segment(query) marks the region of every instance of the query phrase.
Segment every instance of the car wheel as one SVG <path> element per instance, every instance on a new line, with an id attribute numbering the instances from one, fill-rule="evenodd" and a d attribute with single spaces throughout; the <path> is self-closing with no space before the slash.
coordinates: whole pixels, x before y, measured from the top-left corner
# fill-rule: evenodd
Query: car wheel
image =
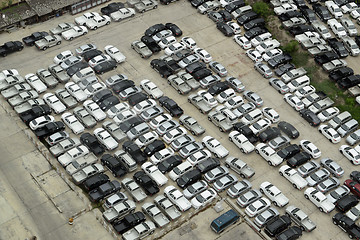
<path id="1" fill-rule="evenodd" d="M 273 201 L 273 203 L 277 208 L 278 206 L 277 202 Z"/>
<path id="2" fill-rule="evenodd" d="M 151 236 L 154 232 L 154 230 L 149 233 Z"/>
<path id="3" fill-rule="evenodd" d="M 353 239 L 353 236 L 350 234 L 348 234 L 349 238 L 352 239 Z"/>
<path id="4" fill-rule="evenodd" d="M 45 48 L 44 46 L 42 50 L 45 51 L 47 49 L 46 45 Z"/>
<path id="5" fill-rule="evenodd" d="M 304 195 L 305 198 L 308 199 L 309 199 L 309 196 L 308 195 Z"/>
<path id="6" fill-rule="evenodd" d="M 144 13 L 145 11 L 146 10 L 142 10 L 141 13 Z"/>
<path id="7" fill-rule="evenodd" d="M 324 212 L 323 208 L 319 207 L 321 208 L 319 208 L 320 212 Z"/>
<path id="8" fill-rule="evenodd" d="M 244 149 L 240 148 L 240 151 L 243 153 L 245 153 Z"/>
<path id="9" fill-rule="evenodd" d="M 230 165 L 226 163 L 225 162 L 225 166 L 228 168 L 230 168 Z"/>
<path id="10" fill-rule="evenodd" d="M 339 150 L 342 155 L 343 153 L 343 151 L 341 150 Z"/>
<path id="11" fill-rule="evenodd" d="M 217 159 L 218 157 L 218 156 L 215 152 L 214 155 Z"/>
<path id="12" fill-rule="evenodd" d="M 268 162 L 268 163 L 271 167 L 273 164 L 269 161 Z"/>
<path id="13" fill-rule="evenodd" d="M 23 50 L 23 47 L 21 47 L 17 50 L 19 51 Z"/>
<path id="14" fill-rule="evenodd" d="M 259 152 L 256 148 L 255 153 L 259 154 Z"/>
<path id="15" fill-rule="evenodd" d="M 219 128 L 220 132 L 224 132 L 224 131 L 220 126 Z"/>
<path id="16" fill-rule="evenodd" d="M 278 175 L 283 176 L 283 173 L 281 172 L 278 173 L 280 174 Z"/>
<path id="17" fill-rule="evenodd" d="M 337 223 L 334 219 L 333 221 L 333 224 L 336 225 L 337 225 Z"/>
<path id="18" fill-rule="evenodd" d="M 300 229 L 303 231 L 305 231 L 305 228 L 302 226 L 300 226 Z"/>
<path id="19" fill-rule="evenodd" d="M 298 187 L 296 186 L 296 184 L 292 184 L 295 189 L 298 189 Z M 299 189 L 300 190 L 300 189 Z"/>
<path id="20" fill-rule="evenodd" d="M 69 40 L 72 41 L 73 39 L 73 37 L 70 37 Z"/>
<path id="21" fill-rule="evenodd" d="M 311 121 L 310 126 L 314 126 L 314 125 Z"/>
<path id="22" fill-rule="evenodd" d="M 211 123 L 211 118 L 209 117 L 208 118 L 208 119 Z"/>
<path id="23" fill-rule="evenodd" d="M 332 143 L 334 142 L 330 139 L 328 140 Z"/>
<path id="24" fill-rule="evenodd" d="M 87 33 L 88 32 L 84 32 L 83 35 L 86 35 Z"/>
<path id="25" fill-rule="evenodd" d="M 264 193 L 263 189 L 260 189 L 260 191 L 263 195 Z"/>
<path id="26" fill-rule="evenodd" d="M 322 133 L 322 132 L 319 128 L 319 132 Z"/>
<path id="27" fill-rule="evenodd" d="M 174 114 L 172 113 L 169 114 L 173 117 L 174 117 Z"/>
<path id="28" fill-rule="evenodd" d="M 245 178 L 245 175 L 244 174 L 240 174 L 241 177 L 244 178 Z"/>
<path id="29" fill-rule="evenodd" d="M 203 110 L 201 109 L 199 109 L 200 113 L 204 114 Z M 190 99 L 189 102 L 191 102 Z"/>
<path id="30" fill-rule="evenodd" d="M 61 43 L 61 41 L 60 41 L 56 43 L 56 45 L 60 45 Z"/>
<path id="31" fill-rule="evenodd" d="M 8 55 L 5 53 L 1 55 L 4 57 L 6 57 Z"/>
<path id="32" fill-rule="evenodd" d="M 111 24 L 110 23 L 110 21 L 105 24 L 107 25 Z"/>
<path id="33" fill-rule="evenodd" d="M 190 132 L 194 135 L 195 135 L 197 134 L 193 131 Z"/>

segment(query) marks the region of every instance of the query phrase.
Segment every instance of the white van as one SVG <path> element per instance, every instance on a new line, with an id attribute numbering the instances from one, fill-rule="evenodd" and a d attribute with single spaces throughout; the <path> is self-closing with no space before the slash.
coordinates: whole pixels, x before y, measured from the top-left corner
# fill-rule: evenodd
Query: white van
<path id="1" fill-rule="evenodd" d="M 299 89 L 310 84 L 310 78 L 306 75 L 299 77 L 289 82 L 287 85 L 289 87 L 290 91 L 290 92 L 294 92 Z"/>

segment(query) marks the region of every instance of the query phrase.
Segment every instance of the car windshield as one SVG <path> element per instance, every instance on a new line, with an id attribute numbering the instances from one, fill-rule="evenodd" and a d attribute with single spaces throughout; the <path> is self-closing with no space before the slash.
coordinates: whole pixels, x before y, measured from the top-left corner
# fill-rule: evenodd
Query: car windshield
<path id="1" fill-rule="evenodd" d="M 249 208 L 253 213 L 256 209 L 253 205 L 250 205 Z"/>
<path id="2" fill-rule="evenodd" d="M 262 216 L 264 215 L 258 215 L 258 220 L 261 222 L 265 222 L 266 219 Z"/>
<path id="3" fill-rule="evenodd" d="M 195 198 L 201 203 L 205 202 L 206 199 L 202 197 L 201 193 L 200 195 L 199 195 Z"/>
<path id="4" fill-rule="evenodd" d="M 173 170 L 175 174 L 180 175 L 181 173 L 180 169 L 178 168 L 174 168 Z"/>

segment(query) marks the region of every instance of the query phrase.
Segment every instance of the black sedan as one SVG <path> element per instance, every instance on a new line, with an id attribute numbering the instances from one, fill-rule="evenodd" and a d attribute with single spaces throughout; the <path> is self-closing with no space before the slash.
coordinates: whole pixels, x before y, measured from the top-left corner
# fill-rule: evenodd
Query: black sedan
<path id="1" fill-rule="evenodd" d="M 80 138 L 81 143 L 88 147 L 90 151 L 94 153 L 96 155 L 100 155 L 105 152 L 105 148 L 100 144 L 96 137 L 89 133 L 83 133 Z"/>
<path id="2" fill-rule="evenodd" d="M 125 166 L 113 156 L 109 154 L 104 154 L 101 158 L 100 160 L 103 165 L 106 166 L 113 175 L 115 177 L 120 177 L 124 176 L 127 172 Z"/>
<path id="3" fill-rule="evenodd" d="M 142 187 L 147 195 L 151 196 L 159 192 L 159 188 L 154 180 L 151 179 L 143 170 L 136 172 L 133 176 L 133 178 L 135 181 L 137 183 Z"/>
<path id="4" fill-rule="evenodd" d="M 183 175 L 179 178 L 177 180 L 177 185 L 181 188 L 183 189 L 192 184 L 200 180 L 202 175 L 201 174 L 200 170 L 196 169 L 193 169 Z"/>
<path id="5" fill-rule="evenodd" d="M 306 109 L 301 109 L 299 113 L 301 117 L 302 117 L 308 122 L 309 122 L 310 125 L 315 127 L 319 125 L 321 122 L 321 121 L 316 114 L 311 111 L 312 110 Z"/>
<path id="6" fill-rule="evenodd" d="M 117 11 L 121 8 L 124 8 L 124 3 L 118 2 L 114 2 L 107 5 L 107 6 L 100 9 L 101 13 L 105 15 L 109 15 L 108 16 L 112 13 Z"/>
<path id="7" fill-rule="evenodd" d="M 117 68 L 116 61 L 112 60 L 108 60 L 110 61 L 105 61 L 100 63 L 93 68 L 95 72 L 95 73 L 100 74 L 102 74 L 109 71 L 113 70 Z"/>
<path id="8" fill-rule="evenodd" d="M 178 155 L 174 155 L 169 158 L 163 161 L 162 161 L 158 164 L 158 168 L 162 173 L 166 173 L 171 171 L 171 170 L 177 166 L 182 163 L 182 158 Z"/>
<path id="9" fill-rule="evenodd" d="M 165 27 L 168 29 L 172 32 L 175 37 L 178 37 L 182 35 L 182 31 L 176 24 L 172 23 L 167 23 L 166 22 Z"/>
<path id="10" fill-rule="evenodd" d="M 162 96 L 164 97 L 159 98 L 159 102 L 160 106 L 166 109 L 170 114 L 172 116 L 180 117 L 183 113 L 184 112 L 182 108 L 178 106 L 178 104 L 172 99 L 166 96 Z"/>
<path id="11" fill-rule="evenodd" d="M 218 22 L 216 25 L 217 29 L 219 29 L 225 36 L 230 37 L 234 35 L 234 33 L 232 29 L 231 30 L 230 26 L 223 22 Z"/>
<path id="12" fill-rule="evenodd" d="M 142 35 L 141 40 L 153 53 L 160 52 L 161 50 L 160 46 L 159 46 L 153 38 L 148 36 L 143 36 Z"/>
<path id="13" fill-rule="evenodd" d="M 153 59 L 150 63 L 151 67 L 160 74 L 161 77 L 166 78 L 173 74 L 174 73 L 173 69 L 170 68 L 164 60 L 158 59 Z"/>

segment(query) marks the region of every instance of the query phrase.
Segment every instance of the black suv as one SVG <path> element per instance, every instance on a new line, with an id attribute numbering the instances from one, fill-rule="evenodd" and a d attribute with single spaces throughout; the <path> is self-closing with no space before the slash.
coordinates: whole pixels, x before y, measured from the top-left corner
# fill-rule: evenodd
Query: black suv
<path id="1" fill-rule="evenodd" d="M 287 63 L 283 65 L 282 65 L 279 67 L 274 71 L 276 76 L 280 77 L 281 76 L 285 73 L 291 70 L 296 68 L 294 64 L 292 63 Z"/>
<path id="2" fill-rule="evenodd" d="M 242 15 L 237 18 L 237 22 L 238 24 L 243 25 L 248 22 L 250 22 L 250 21 L 255 19 L 258 18 L 257 12 L 256 14 L 254 11 L 249 11 L 247 12 L 246 13 Z"/>
<path id="3" fill-rule="evenodd" d="M 127 215 L 122 219 L 119 221 L 115 221 L 113 224 L 113 226 L 115 230 L 118 234 L 122 234 L 126 232 L 135 226 L 145 221 L 146 218 L 144 214 L 140 210 L 139 212 L 131 213 Z"/>
<path id="4" fill-rule="evenodd" d="M 300 34 L 301 34 L 307 31 L 315 31 L 315 30 L 312 26 L 308 25 L 302 25 L 298 26 L 292 27 L 289 29 L 289 33 L 294 36 Z"/>
<path id="5" fill-rule="evenodd" d="M 217 29 L 219 29 L 221 33 L 222 32 L 225 36 L 229 37 L 234 35 L 234 33 L 232 29 L 231 29 L 229 25 L 223 22 L 217 22 L 216 25 Z"/>
<path id="6" fill-rule="evenodd" d="M 301 228 L 296 226 L 292 226 L 277 236 L 277 239 L 285 239 L 283 240 L 297 239 L 301 237 L 302 235 L 302 230 Z"/>
<path id="7" fill-rule="evenodd" d="M 326 7 L 320 4 L 321 3 L 317 3 L 313 5 L 313 10 L 314 10 L 316 15 L 323 21 L 325 22 L 330 19 L 332 18 L 332 16 Z"/>
<path id="8" fill-rule="evenodd" d="M 91 50 L 90 50 L 82 54 L 83 59 L 87 62 L 93 58 L 99 55 L 102 55 L 103 53 L 103 52 L 97 49 L 93 49 Z"/>
<path id="9" fill-rule="evenodd" d="M 192 73 L 193 78 L 196 80 L 200 80 L 212 74 L 212 71 L 210 69 L 206 68 L 201 68 L 203 69 L 200 69 Z"/>
<path id="10" fill-rule="evenodd" d="M 114 2 L 107 5 L 107 6 L 100 9 L 101 13 L 105 15 L 109 15 L 108 16 L 112 13 L 117 11 L 121 8 L 124 8 L 124 3 L 118 2 Z"/>
<path id="11" fill-rule="evenodd" d="M 273 237 L 283 231 L 291 225 L 291 219 L 287 215 L 283 215 L 274 218 L 267 223 L 265 227 L 265 232 L 268 236 Z"/>
<path id="12" fill-rule="evenodd" d="M 92 176 L 86 180 L 85 181 L 83 184 L 86 190 L 89 191 L 90 191 L 96 188 L 105 183 L 109 182 L 109 177 L 105 174 L 101 173 Z"/>
<path id="13" fill-rule="evenodd" d="M 259 134 L 259 140 L 264 143 L 265 142 L 267 142 L 281 135 L 280 130 L 276 127 L 271 127 L 267 129 L 266 130 Z"/>
<path id="14" fill-rule="evenodd" d="M 86 146 L 96 155 L 100 155 L 105 152 L 105 148 L 99 142 L 96 137 L 89 133 L 83 133 L 80 138 L 80 142 Z"/>
<path id="15" fill-rule="evenodd" d="M 300 116 L 304 118 L 307 122 L 309 122 L 310 125 L 315 127 L 319 125 L 321 122 L 319 118 L 315 113 L 308 109 L 303 109 L 299 111 Z"/>
<path id="16" fill-rule="evenodd" d="M 178 155 L 173 155 L 165 160 L 160 162 L 157 167 L 163 174 L 171 171 L 171 170 L 177 166 L 182 163 L 182 158 Z"/>
<path id="17" fill-rule="evenodd" d="M 113 175 L 115 177 L 120 177 L 124 176 L 127 172 L 125 166 L 113 156 L 109 154 L 104 154 L 101 158 L 100 160 L 103 165 L 106 166 Z"/>
<path id="18" fill-rule="evenodd" d="M 142 35 L 141 40 L 153 53 L 160 52 L 161 50 L 160 46 L 157 43 L 152 37 L 147 36 L 143 36 Z"/>
<path id="19" fill-rule="evenodd" d="M 154 153 L 159 151 L 165 148 L 166 147 L 164 142 L 160 140 L 155 140 L 154 142 L 150 144 L 144 149 L 144 153 L 149 157 L 153 155 Z"/>
<path id="20" fill-rule="evenodd" d="M 173 69 L 171 69 L 165 61 L 160 59 L 153 59 L 150 63 L 150 65 L 153 69 L 159 73 L 161 77 L 166 78 L 174 73 Z"/>
<path id="21" fill-rule="evenodd" d="M 327 41 L 330 47 L 342 58 L 344 58 L 348 56 L 348 52 L 345 47 L 343 43 L 343 42 L 338 41 L 336 38 L 329 38 L 331 39 L 327 39 Z"/>
<path id="22" fill-rule="evenodd" d="M 51 135 L 52 134 L 61 131 L 65 130 L 65 126 L 63 122 L 61 121 L 57 121 L 55 122 L 51 122 L 46 124 L 44 127 L 40 128 L 39 128 L 34 131 L 36 136 L 39 138 L 44 138 Z"/>
<path id="23" fill-rule="evenodd" d="M 299 145 L 295 144 L 291 144 L 293 145 L 290 145 L 284 148 L 277 152 L 277 153 L 280 157 L 284 159 L 288 159 L 292 157 L 298 153 L 299 153 L 301 149 L 300 149 Z"/>
<path id="24" fill-rule="evenodd" d="M 133 178 L 135 181 L 137 183 L 142 187 L 147 195 L 151 196 L 159 192 L 159 188 L 154 180 L 151 179 L 143 170 L 136 172 L 133 176 Z"/>
<path id="25" fill-rule="evenodd" d="M 20 118 L 24 123 L 28 125 L 31 121 L 38 117 L 46 115 L 48 115 L 51 113 L 51 109 L 48 105 L 44 104 L 42 105 L 36 105 L 34 106 L 30 109 L 20 114 Z"/>
<path id="26" fill-rule="evenodd" d="M 114 180 L 110 182 L 107 182 L 94 189 L 89 192 L 89 197 L 92 202 L 98 202 L 107 196 L 111 194 L 116 192 L 121 189 L 121 184 L 116 180 Z"/>
<path id="27" fill-rule="evenodd" d="M 291 61 L 292 59 L 292 57 L 288 54 L 284 53 L 277 56 L 271 58 L 268 62 L 268 66 L 273 69 L 279 67 L 279 66 L 287 63 Z"/>
<path id="28" fill-rule="evenodd" d="M 244 24 L 243 26 L 245 30 L 249 30 L 256 27 L 261 27 L 265 25 L 265 20 L 262 18 L 257 18 L 255 19 L 254 19 Z"/>
<path id="29" fill-rule="evenodd" d="M 300 11 L 303 15 L 306 21 L 310 23 L 316 20 L 317 20 L 316 17 L 315 12 L 311 9 L 306 6 L 307 7 L 304 7 L 300 8 Z"/>
<path id="30" fill-rule="evenodd" d="M 175 101 L 166 96 L 163 96 L 159 98 L 159 102 L 160 106 L 165 108 L 170 114 L 173 118 L 175 116 L 177 117 L 181 116 L 183 113 L 183 109 L 180 107 L 178 105 Z"/>
<path id="31" fill-rule="evenodd" d="M 246 38 L 250 40 L 257 36 L 267 32 L 269 31 L 264 27 L 256 27 L 254 28 L 253 28 L 245 32 L 244 35 Z"/>
<path id="32" fill-rule="evenodd" d="M 356 85 L 360 83 L 360 75 L 350 75 L 352 76 L 348 76 L 342 79 L 337 82 L 338 86 L 343 89 L 347 89 Z"/>
<path id="33" fill-rule="evenodd" d="M 334 52 L 326 52 L 328 53 L 320 54 L 315 56 L 315 62 L 320 65 L 324 65 L 323 64 L 339 58 L 338 54 L 337 54 Z"/>
<path id="34" fill-rule="evenodd" d="M 295 10 L 293 11 L 286 12 L 278 16 L 279 20 L 283 22 L 284 21 L 286 21 L 294 17 L 303 17 L 303 15 L 298 11 Z"/>
<path id="35" fill-rule="evenodd" d="M 294 168 L 301 165 L 305 163 L 311 159 L 311 155 L 306 152 L 300 152 L 295 155 L 287 160 L 287 165 L 293 168 Z"/>
<path id="36" fill-rule="evenodd" d="M 256 143 L 259 139 L 248 126 L 241 122 L 234 124 L 233 128 L 237 131 L 244 135 L 244 136 L 248 138 L 248 140 L 252 143 Z"/>
<path id="37" fill-rule="evenodd" d="M 359 239 L 360 237 L 360 227 L 352 220 L 347 216 L 341 213 L 338 213 L 334 215 L 332 219 L 334 224 L 339 226 L 342 230 L 346 232 L 349 236 L 351 238 Z"/>
<path id="38" fill-rule="evenodd" d="M 329 78 L 337 82 L 338 81 L 345 77 L 353 75 L 354 73 L 353 69 L 348 67 L 341 67 L 341 68 L 331 71 L 328 76 L 329 76 Z"/>
<path id="39" fill-rule="evenodd" d="M 130 141 L 125 141 L 122 146 L 124 151 L 128 153 L 138 164 L 142 164 L 147 161 L 147 157 L 144 153 L 134 142 Z"/>

